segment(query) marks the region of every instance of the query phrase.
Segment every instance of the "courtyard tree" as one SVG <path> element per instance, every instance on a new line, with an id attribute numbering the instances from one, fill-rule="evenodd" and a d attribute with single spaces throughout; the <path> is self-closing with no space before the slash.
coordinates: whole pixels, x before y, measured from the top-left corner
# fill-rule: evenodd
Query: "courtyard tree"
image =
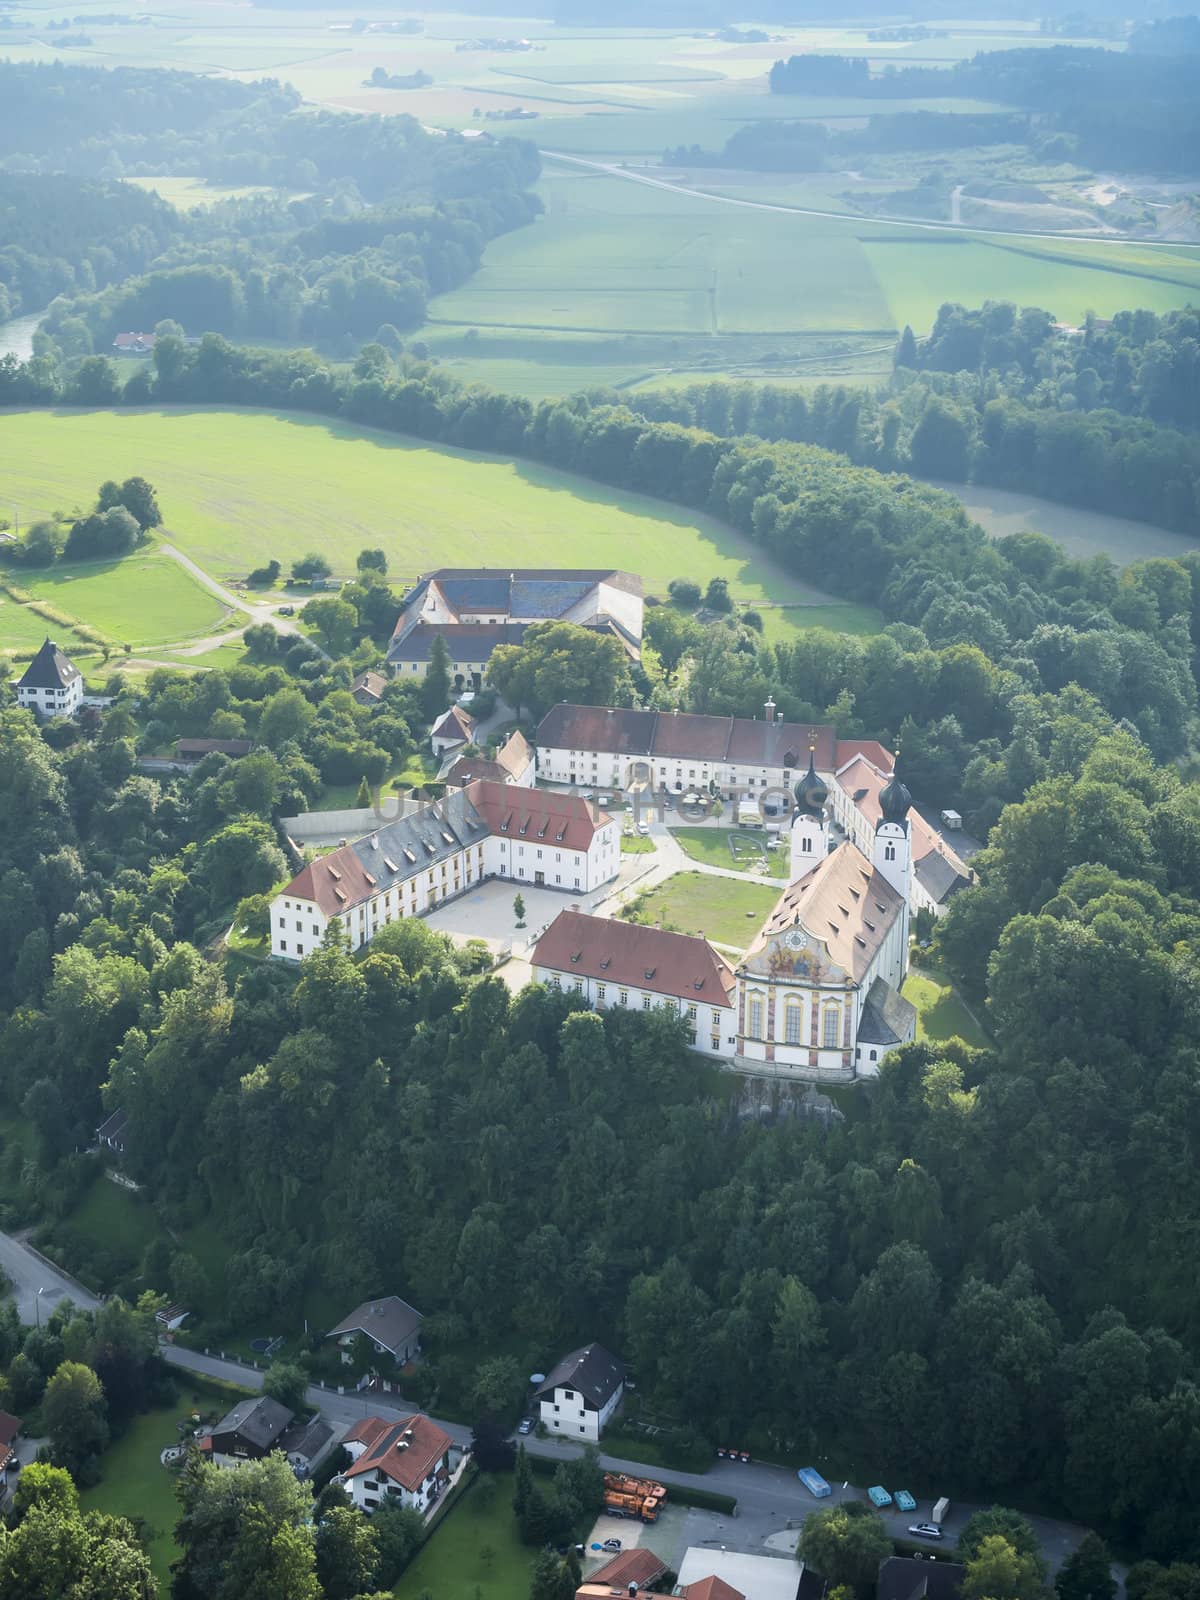
<path id="1" fill-rule="evenodd" d="M 526 904 L 522 895 L 519 893 L 514 897 L 513 904 L 513 911 L 517 926 L 522 928 L 525 924 L 526 912 Z"/>
<path id="2" fill-rule="evenodd" d="M 443 637 L 438 633 L 432 640 L 426 672 L 420 686 L 420 702 L 422 711 L 427 721 L 432 722 L 443 711 L 447 709 L 451 699 L 450 653 Z"/>
<path id="3" fill-rule="evenodd" d="M 871 1509 L 859 1503 L 849 1503 L 813 1512 L 804 1522 L 797 1548 L 798 1557 L 811 1566 L 830 1584 L 849 1586 L 862 1596 L 874 1587 L 880 1563 L 892 1553 L 892 1542 L 883 1523 Z"/>

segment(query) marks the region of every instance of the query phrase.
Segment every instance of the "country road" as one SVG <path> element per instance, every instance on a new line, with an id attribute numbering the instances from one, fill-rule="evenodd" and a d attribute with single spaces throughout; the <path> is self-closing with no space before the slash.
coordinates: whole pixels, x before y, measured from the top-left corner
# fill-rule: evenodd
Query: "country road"
<path id="1" fill-rule="evenodd" d="M 1058 230 L 1022 230 L 972 225 L 965 231 L 959 223 L 843 212 L 746 199 L 707 191 L 631 169 L 618 163 L 602 162 L 547 149 L 538 149 L 544 159 L 563 162 L 672 193 L 709 202 L 759 211 L 887 227 L 928 231 L 969 232 L 982 236 L 1011 238 L 1083 241 L 1099 245 L 1120 247 L 1136 243 L 1138 247 L 1178 250 L 1200 250 L 1200 244 L 1175 241 L 1133 240 Z"/>
<path id="2" fill-rule="evenodd" d="M 708 1472 L 700 1474 L 658 1468 L 602 1453 L 599 1460 L 606 1470 L 638 1476 L 651 1475 L 668 1487 L 690 1488 L 730 1495 L 737 1501 L 736 1522 L 729 1528 L 729 1543 L 736 1548 L 779 1548 L 765 1544 L 799 1525 L 812 1511 L 846 1500 L 863 1501 L 865 1491 L 852 1485 L 834 1485 L 830 1499 L 818 1503 L 798 1484 L 793 1469 L 756 1462 L 746 1464 L 717 1460 Z M 342 1394 L 311 1386 L 305 1398 L 331 1421 L 347 1427 L 368 1415 L 401 1416 L 412 1414 L 413 1406 L 383 1395 Z M 215 1377 L 252 1389 L 261 1388 L 263 1372 L 178 1346 L 163 1346 L 162 1354 L 169 1365 Z M 1084 1527 L 1046 1517 L 1030 1516 L 1051 1571 L 1056 1570 L 1084 1537 Z M 522 1441 L 530 1454 L 549 1460 L 567 1460 L 579 1454 L 581 1447 L 569 1442 L 530 1436 Z M 978 1504 L 954 1502 L 947 1523 L 947 1549 Z M 921 1515 L 891 1511 L 881 1515 L 892 1537 L 905 1537 L 908 1526 Z M 469 1443 L 472 1430 L 465 1425 L 434 1417 L 434 1421 L 460 1446 Z"/>
<path id="3" fill-rule="evenodd" d="M 100 1303 L 96 1297 L 25 1244 L 12 1236 L 0 1233 L 0 1268 L 11 1282 L 19 1318 L 24 1324 L 34 1324 L 50 1315 L 61 1301 L 68 1299 L 85 1309 L 95 1309 Z"/>
<path id="4" fill-rule="evenodd" d="M 228 607 L 243 614 L 247 620 L 237 627 L 200 639 L 191 640 L 177 648 L 181 656 L 202 654 L 221 645 L 240 640 L 245 627 L 258 624 L 266 624 L 282 634 L 306 638 L 328 660 L 328 654 L 291 620 L 279 616 L 276 607 L 260 601 L 253 601 L 226 588 L 183 552 L 168 541 L 164 540 L 159 544 L 160 553 L 176 561 L 200 584 Z M 291 601 L 297 610 L 303 609 L 305 600 Z"/>

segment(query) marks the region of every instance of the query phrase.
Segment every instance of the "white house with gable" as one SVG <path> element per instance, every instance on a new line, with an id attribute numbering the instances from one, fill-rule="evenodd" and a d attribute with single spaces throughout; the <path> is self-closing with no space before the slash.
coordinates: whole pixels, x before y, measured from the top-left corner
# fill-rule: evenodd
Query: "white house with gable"
<path id="1" fill-rule="evenodd" d="M 425 1513 L 432 1507 L 450 1480 L 453 1456 L 458 1453 L 450 1436 L 427 1416 L 416 1414 L 396 1420 L 367 1417 L 342 1438 L 342 1445 L 353 1459 L 339 1478 L 356 1508 L 370 1515 L 382 1504 L 392 1504 Z"/>
<path id="2" fill-rule="evenodd" d="M 625 1368 L 619 1360 L 598 1343 L 592 1343 L 570 1353 L 558 1363 L 535 1392 L 540 1421 L 552 1432 L 568 1438 L 595 1443 L 619 1404 L 624 1392 Z"/>
<path id="3" fill-rule="evenodd" d="M 76 715 L 84 702 L 84 681 L 81 672 L 57 646 L 54 642 L 47 638 L 14 686 L 18 704 L 42 717 L 70 717 Z"/>

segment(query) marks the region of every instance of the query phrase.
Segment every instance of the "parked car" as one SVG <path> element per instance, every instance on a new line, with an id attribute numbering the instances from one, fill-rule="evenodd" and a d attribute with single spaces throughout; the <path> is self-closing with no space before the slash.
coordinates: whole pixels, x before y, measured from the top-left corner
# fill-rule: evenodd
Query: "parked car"
<path id="1" fill-rule="evenodd" d="M 618 1538 L 611 1537 L 604 1540 L 601 1547 L 604 1552 L 609 1553 L 620 1553 L 623 1547 L 622 1540 Z"/>
<path id="2" fill-rule="evenodd" d="M 650 832 L 649 824 L 644 823 L 639 823 L 637 830 L 640 836 L 648 836 Z"/>
<path id="3" fill-rule="evenodd" d="M 939 1541 L 944 1538 L 944 1531 L 934 1524 L 925 1522 L 909 1526 L 907 1531 L 912 1536 L 923 1539 Z"/>
<path id="4" fill-rule="evenodd" d="M 295 613 L 295 608 L 291 605 L 279 607 L 279 615 L 286 617 L 292 617 Z"/>
<path id="5" fill-rule="evenodd" d="M 534 1423 L 532 1418 L 526 1417 L 521 1420 L 517 1430 L 520 1435 L 528 1435 L 533 1431 Z"/>

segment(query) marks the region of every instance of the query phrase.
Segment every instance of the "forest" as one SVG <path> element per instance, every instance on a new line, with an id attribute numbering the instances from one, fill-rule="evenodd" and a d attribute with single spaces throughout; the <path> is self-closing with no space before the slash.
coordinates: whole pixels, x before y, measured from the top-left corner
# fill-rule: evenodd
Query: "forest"
<path id="1" fill-rule="evenodd" d="M 866 58 L 804 54 L 776 62 L 770 73 L 770 89 L 775 94 L 848 95 L 871 99 L 949 97 L 992 101 L 1036 112 L 1036 125 L 1031 125 L 1032 142 L 1046 154 L 1119 170 L 1148 170 L 1163 173 L 1194 172 L 1200 150 L 1200 114 L 1194 94 L 1195 61 L 1186 53 L 1142 50 L 1128 53 L 1097 48 L 1063 46 L 983 52 L 947 68 L 918 66 L 891 68 L 872 78 Z"/>

